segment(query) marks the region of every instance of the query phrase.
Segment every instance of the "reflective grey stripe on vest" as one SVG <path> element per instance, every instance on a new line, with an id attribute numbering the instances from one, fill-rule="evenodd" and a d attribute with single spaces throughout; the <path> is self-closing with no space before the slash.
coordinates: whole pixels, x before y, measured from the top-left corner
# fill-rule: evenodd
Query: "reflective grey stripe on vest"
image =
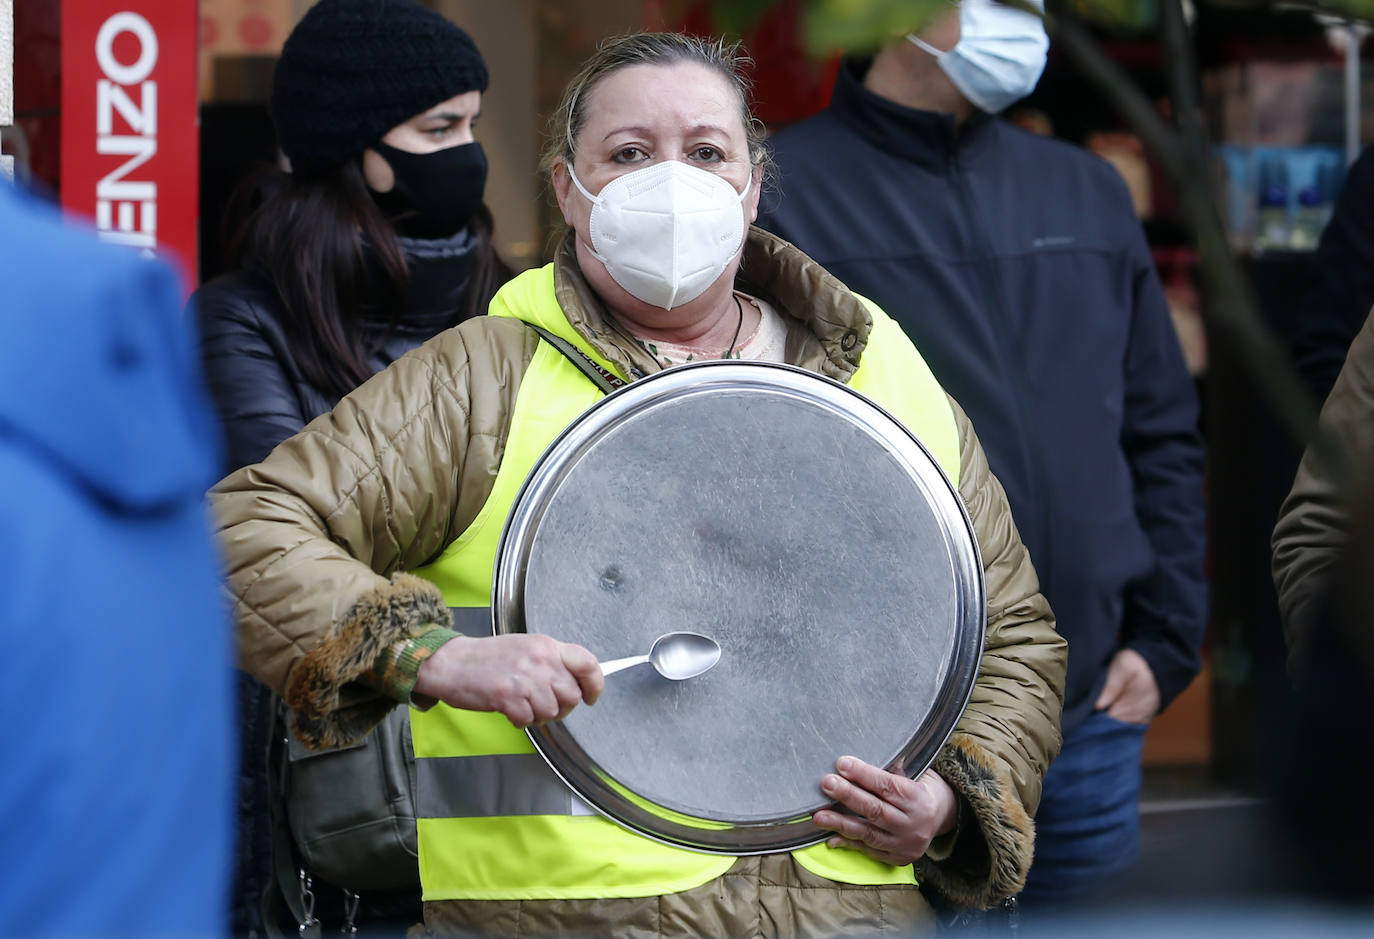
<path id="1" fill-rule="evenodd" d="M 574 807 L 574 795 L 537 753 L 418 758 L 415 762 L 417 775 L 416 808 L 418 818 L 440 818 L 585 814 Z M 469 637 L 487 637 L 493 634 L 490 608 L 486 607 L 450 607 L 453 630 Z"/>
<path id="2" fill-rule="evenodd" d="M 465 636 L 474 637 L 486 637 L 494 635 L 490 607 L 449 607 L 452 618 L 452 629 Z"/>
<path id="3" fill-rule="evenodd" d="M 417 774 L 416 810 L 420 818 L 446 818 L 582 814 L 575 811 L 572 792 L 553 772 L 538 754 L 523 753 L 478 756 L 417 758 L 415 762 Z"/>

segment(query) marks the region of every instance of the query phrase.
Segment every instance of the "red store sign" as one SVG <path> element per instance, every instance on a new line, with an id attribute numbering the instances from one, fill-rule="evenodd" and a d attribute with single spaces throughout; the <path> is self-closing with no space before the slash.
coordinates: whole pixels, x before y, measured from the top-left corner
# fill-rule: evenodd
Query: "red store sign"
<path id="1" fill-rule="evenodd" d="M 188 286 L 193 280 L 197 250 L 198 181 L 197 3 L 186 0 L 62 0 L 62 47 L 61 194 L 64 208 L 92 219 L 102 239 L 170 259 L 184 272 Z"/>

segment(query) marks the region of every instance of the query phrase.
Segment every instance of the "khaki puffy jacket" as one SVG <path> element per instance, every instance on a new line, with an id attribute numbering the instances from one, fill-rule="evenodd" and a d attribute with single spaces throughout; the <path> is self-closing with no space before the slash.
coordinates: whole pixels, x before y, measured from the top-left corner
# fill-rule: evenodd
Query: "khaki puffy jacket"
<path id="1" fill-rule="evenodd" d="M 517 319 L 476 319 L 445 332 L 375 376 L 257 465 L 246 467 L 222 481 L 211 493 L 236 611 L 241 665 L 282 695 L 294 711 L 300 737 L 318 746 L 336 746 L 363 736 L 395 703 L 360 682 L 382 649 L 431 622 L 447 622 L 448 613 L 436 587 L 405 573 L 431 560 L 468 527 L 490 491 L 500 462 L 513 404 L 539 338 Z M 1020 889 L 1031 859 L 1034 814 L 1046 768 L 1057 753 L 1066 650 L 1014 524 L 1002 488 L 991 473 L 968 419 L 956 405 L 962 468 L 959 488 L 973 521 L 984 561 L 988 596 L 986 649 L 971 700 L 935 767 L 961 795 L 967 816 L 950 851 L 916 862 L 923 890 L 935 890 L 957 906 L 987 906 Z M 856 371 L 872 325 L 866 308 L 840 283 L 786 242 L 752 228 L 737 283 L 740 289 L 766 298 L 790 320 L 786 360 L 844 382 Z M 555 296 L 575 328 L 627 377 L 654 371 L 658 366 L 611 320 L 580 274 L 570 240 L 565 242 L 556 261 Z M 754 932 L 749 922 L 738 922 L 739 934 Z"/>

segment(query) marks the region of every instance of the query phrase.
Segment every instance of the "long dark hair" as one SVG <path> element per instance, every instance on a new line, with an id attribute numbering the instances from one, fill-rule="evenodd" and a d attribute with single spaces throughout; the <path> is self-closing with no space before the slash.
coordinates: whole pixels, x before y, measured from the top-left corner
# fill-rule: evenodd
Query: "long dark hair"
<path id="1" fill-rule="evenodd" d="M 305 378 L 321 391 L 341 398 L 374 373 L 369 362 L 395 327 L 404 307 L 409 275 L 395 231 L 369 193 L 358 157 L 329 173 L 302 178 L 268 166 L 244 181 L 225 218 L 233 233 L 228 241 L 227 258 L 230 268 L 249 267 L 270 280 L 284 308 L 283 328 L 296 362 Z M 485 313 L 490 297 L 511 274 L 492 243 L 493 220 L 489 209 L 483 203 L 470 224 L 477 243 L 460 314 L 463 319 Z M 367 309 L 390 310 L 388 333 L 370 335 L 359 326 Z"/>

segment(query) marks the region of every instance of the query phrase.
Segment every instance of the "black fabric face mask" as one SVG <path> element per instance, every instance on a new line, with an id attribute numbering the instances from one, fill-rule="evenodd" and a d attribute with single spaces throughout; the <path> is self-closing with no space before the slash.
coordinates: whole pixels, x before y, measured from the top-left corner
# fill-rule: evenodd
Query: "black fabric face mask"
<path id="1" fill-rule="evenodd" d="M 402 236 L 433 239 L 451 236 L 466 227 L 482 202 L 487 172 L 487 161 L 481 145 L 476 141 L 423 154 L 409 153 L 379 141 L 371 147 L 391 166 L 395 179 L 394 187 L 386 193 L 372 192 L 373 198 Z"/>

